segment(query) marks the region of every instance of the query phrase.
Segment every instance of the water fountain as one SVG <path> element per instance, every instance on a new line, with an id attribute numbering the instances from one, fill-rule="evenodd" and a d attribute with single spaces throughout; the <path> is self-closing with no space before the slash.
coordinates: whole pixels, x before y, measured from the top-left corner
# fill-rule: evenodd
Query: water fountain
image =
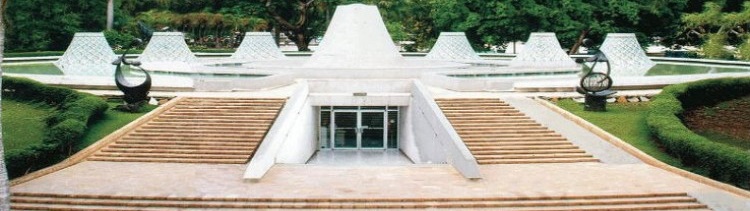
<path id="1" fill-rule="evenodd" d="M 531 33 L 521 52 L 510 62 L 509 66 L 514 67 L 537 68 L 543 69 L 558 68 L 576 68 L 576 64 L 562 49 L 556 37 L 555 33 Z"/>
<path id="2" fill-rule="evenodd" d="M 648 58 L 636 38 L 634 33 L 608 33 L 600 49 L 603 53 L 607 55 L 612 66 L 612 76 L 644 76 L 649 69 L 656 65 L 655 63 Z"/>
<path id="3" fill-rule="evenodd" d="M 110 76 L 114 74 L 114 68 L 110 63 L 115 60 L 116 56 L 107 42 L 103 34 L 99 32 L 97 33 L 83 32 L 85 33 L 76 33 L 70 45 L 61 58 L 53 63 L 66 75 L 93 76 Z"/>
<path id="4" fill-rule="evenodd" d="M 473 61 L 482 60 L 479 56 L 473 49 L 470 44 L 464 32 L 441 32 L 436 42 L 430 51 L 424 58 L 437 60 L 458 61 Z"/>
<path id="5" fill-rule="evenodd" d="M 244 37 L 243 41 L 235 53 L 232 54 L 231 59 L 238 59 L 255 61 L 272 60 L 282 59 L 286 57 L 285 56 L 278 47 L 275 43 L 274 39 L 270 32 L 247 32 Z"/>

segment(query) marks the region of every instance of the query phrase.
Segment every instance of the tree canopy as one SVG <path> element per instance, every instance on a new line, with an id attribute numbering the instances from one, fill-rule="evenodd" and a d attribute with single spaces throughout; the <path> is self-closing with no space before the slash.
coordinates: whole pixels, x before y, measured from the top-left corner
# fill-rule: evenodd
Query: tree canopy
<path id="1" fill-rule="evenodd" d="M 426 50 L 431 46 L 441 31 L 464 31 L 472 43 L 478 48 L 514 41 L 524 41 L 531 32 L 555 32 L 564 48 L 574 48 L 582 34 L 600 43 L 606 34 L 615 32 L 636 33 L 642 43 L 650 43 L 656 37 L 666 44 L 687 42 L 685 31 L 703 28 L 708 33 L 728 24 L 741 25 L 742 20 L 742 0 L 506 0 L 263 0 L 250 1 L 242 0 L 114 0 L 114 32 L 130 36 L 138 36 L 134 23 L 139 20 L 158 28 L 168 26 L 172 29 L 185 32 L 196 41 L 195 45 L 210 47 L 229 47 L 223 40 L 238 32 L 253 31 L 274 31 L 276 35 L 284 34 L 297 44 L 300 50 L 307 50 L 307 44 L 312 40 L 323 35 L 337 5 L 356 3 L 374 4 L 379 7 L 387 28 L 395 41 L 414 41 L 409 50 Z M 8 33 L 8 51 L 64 50 L 75 32 L 104 30 L 106 26 L 106 11 L 108 0 L 71 0 L 63 1 L 41 0 L 9 1 L 7 13 Z M 703 6 L 707 1 L 714 5 L 704 11 Z M 728 42 L 740 42 L 729 35 Z"/>

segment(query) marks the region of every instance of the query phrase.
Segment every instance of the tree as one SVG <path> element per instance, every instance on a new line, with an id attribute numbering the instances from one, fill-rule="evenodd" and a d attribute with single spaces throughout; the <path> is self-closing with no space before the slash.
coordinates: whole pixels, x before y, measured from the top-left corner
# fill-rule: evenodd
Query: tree
<path id="1" fill-rule="evenodd" d="M 7 171 L 4 159 L 5 155 L 4 151 L 2 133 L 0 133 L 0 211 L 10 210 L 10 200 L 9 183 Z M 5 38 L 5 25 L 4 21 L 5 13 L 5 8 L 7 4 L 7 0 L 2 0 L 0 3 L 0 77 L 2 77 L 2 69 L 1 67 L 3 58 Z M 0 79 L 0 87 L 3 85 Z M 2 124 L 0 122 L 0 129 L 2 128 Z M 0 106 L 0 110 L 2 110 L 1 105 Z M 1 102 L 1 96 L 0 99 Z"/>
<path id="2" fill-rule="evenodd" d="M 575 0 L 558 1 L 553 0 L 432 0 L 433 10 L 432 14 L 437 31 L 465 31 L 470 41 L 476 45 L 489 44 L 497 45 L 511 41 L 525 40 L 531 32 L 555 32 L 562 45 L 576 47 L 582 32 L 600 43 L 606 33 L 623 32 L 636 33 L 642 41 L 647 41 L 645 37 L 671 34 L 671 30 L 679 26 L 678 17 L 685 5 L 687 0 L 670 1 L 666 0 L 607 0 L 597 1 Z"/>
<path id="3" fill-rule="evenodd" d="M 732 58 L 734 54 L 723 47 L 726 45 L 739 46 L 739 58 L 746 60 L 750 60 L 750 46 L 748 36 L 750 36 L 750 2 L 744 2 L 742 9 L 735 12 L 724 12 L 726 6 L 715 2 L 707 2 L 704 6 L 703 12 L 685 14 L 682 18 L 684 25 L 683 35 L 688 42 L 695 41 L 698 43 L 703 43 L 703 53 L 707 58 L 724 59 Z"/>
<path id="4" fill-rule="evenodd" d="M 79 0 L 57 1 L 41 0 L 24 0 L 22 1 L 9 1 L 5 15 L 7 27 L 7 31 L 6 42 L 14 44 L 7 46 L 9 51 L 64 50 L 68 45 L 76 32 L 95 32 L 102 31 L 106 24 L 101 14 L 105 14 L 106 6 L 107 2 L 103 1 Z"/>
<path id="5" fill-rule="evenodd" d="M 295 42 L 299 51 L 310 51 L 309 47 L 308 47 L 314 33 L 313 27 L 309 27 L 312 17 L 315 15 L 314 0 L 281 1 L 268 0 L 264 0 L 266 10 L 269 16 L 274 22 L 278 29 Z"/>
<path id="6" fill-rule="evenodd" d="M 106 24 L 106 29 L 108 30 L 112 30 L 113 26 L 114 16 L 114 0 L 108 0 L 107 5 Z"/>

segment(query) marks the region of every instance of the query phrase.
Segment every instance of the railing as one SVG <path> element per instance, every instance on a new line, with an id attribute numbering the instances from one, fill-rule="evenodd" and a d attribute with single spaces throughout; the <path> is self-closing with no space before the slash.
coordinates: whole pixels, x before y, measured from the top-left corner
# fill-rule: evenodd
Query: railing
<path id="1" fill-rule="evenodd" d="M 248 165 L 243 178 L 252 182 L 256 182 L 260 180 L 276 162 L 276 158 L 286 139 L 296 122 L 298 113 L 303 109 L 309 93 L 309 89 L 308 84 L 304 81 L 300 81 L 296 89 L 286 102 L 276 119 L 276 120 L 269 130 L 265 137 L 260 144 Z"/>
<path id="2" fill-rule="evenodd" d="M 427 124 L 422 127 L 414 126 L 415 130 L 424 130 L 422 131 L 414 131 L 415 136 L 419 136 L 418 142 L 422 142 L 419 149 L 421 153 L 427 153 L 442 149 L 445 155 L 447 162 L 466 178 L 471 179 L 481 179 L 480 171 L 476 160 L 466 146 L 434 100 L 425 86 L 420 81 L 414 80 L 412 91 L 411 114 L 413 119 L 418 120 L 425 120 L 422 122 L 416 122 L 413 124 Z M 425 149 L 429 147 L 433 149 Z"/>

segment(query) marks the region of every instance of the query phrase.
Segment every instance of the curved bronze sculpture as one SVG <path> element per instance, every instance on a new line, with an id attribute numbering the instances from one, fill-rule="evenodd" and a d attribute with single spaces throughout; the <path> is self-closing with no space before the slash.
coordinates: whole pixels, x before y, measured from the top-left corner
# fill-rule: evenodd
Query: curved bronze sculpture
<path id="1" fill-rule="evenodd" d="M 112 64 L 116 66 L 115 77 L 116 86 L 125 94 L 123 98 L 125 102 L 123 105 L 118 106 L 118 109 L 131 112 L 136 112 L 149 100 L 148 96 L 152 83 L 150 74 L 139 66 L 142 64 L 138 61 L 128 62 L 126 58 L 129 48 L 119 57 Z M 128 65 L 143 72 L 145 75 L 145 80 L 140 84 L 134 84 L 128 81 L 125 77 L 122 70 L 122 65 Z"/>
<path id="2" fill-rule="evenodd" d="M 611 67 L 609 61 L 604 53 L 599 50 L 594 56 L 584 59 L 576 59 L 576 62 L 582 64 L 582 76 L 578 87 L 576 87 L 576 91 L 585 95 L 584 111 L 606 111 L 606 99 L 608 96 L 617 93 L 609 89 L 612 87 L 613 82 L 610 76 Z M 594 69 L 598 63 L 606 63 L 606 73 L 599 72 L 595 72 Z M 584 46 L 590 49 L 593 45 L 593 42 L 589 39 L 584 39 Z M 594 62 L 590 67 L 585 62 Z"/>

